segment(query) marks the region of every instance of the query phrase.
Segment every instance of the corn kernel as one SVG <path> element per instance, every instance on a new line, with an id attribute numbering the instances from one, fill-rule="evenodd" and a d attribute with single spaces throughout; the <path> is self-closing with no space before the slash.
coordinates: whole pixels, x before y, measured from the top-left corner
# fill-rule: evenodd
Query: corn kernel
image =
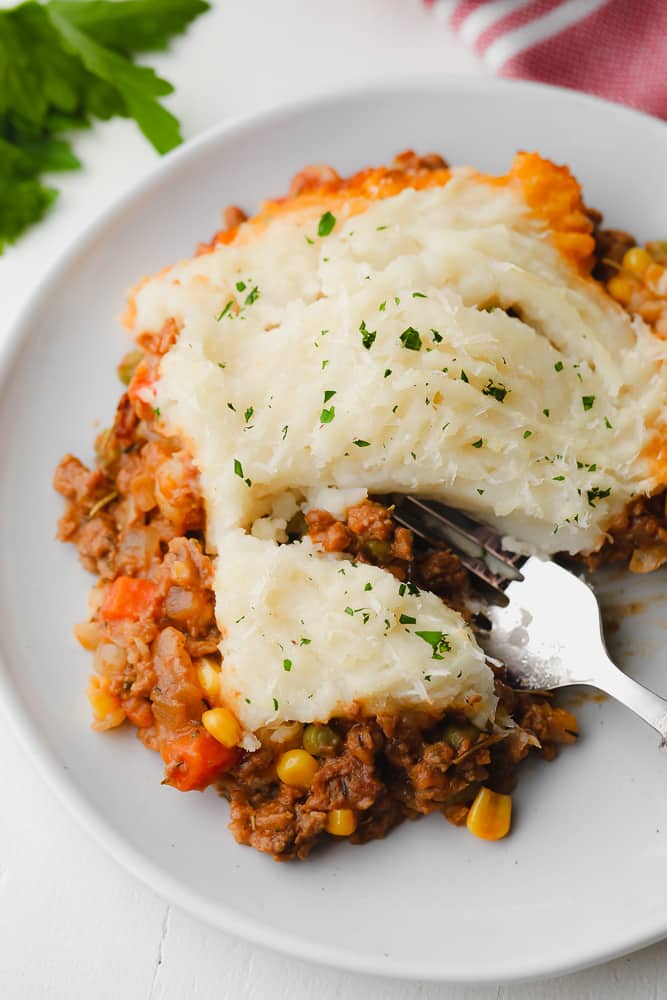
<path id="1" fill-rule="evenodd" d="M 466 824 L 469 831 L 479 838 L 487 840 L 497 840 L 503 838 L 509 832 L 511 820 L 512 802 L 511 796 L 497 793 L 483 786 L 477 794 L 468 813 Z"/>
<path id="2" fill-rule="evenodd" d="M 214 708 L 203 713 L 202 722 L 206 730 L 223 745 L 229 748 L 236 746 L 242 738 L 242 729 L 234 714 L 228 708 Z"/>
<path id="3" fill-rule="evenodd" d="M 642 278 L 648 268 L 653 262 L 652 258 L 648 252 L 642 247 L 636 246 L 629 249 L 624 255 L 622 262 L 623 269 L 638 278 Z"/>
<path id="4" fill-rule="evenodd" d="M 329 811 L 326 826 L 326 831 L 335 836 L 348 836 L 355 832 L 357 825 L 357 819 L 353 810 L 349 809 L 338 809 Z"/>
<path id="5" fill-rule="evenodd" d="M 305 789 L 309 788 L 319 765 L 316 759 L 306 751 L 301 749 L 293 749 L 282 754 L 278 761 L 276 768 L 278 776 L 284 784 Z"/>
<path id="6" fill-rule="evenodd" d="M 615 300 L 624 305 L 628 305 L 638 286 L 634 279 L 624 275 L 614 275 L 607 284 L 607 289 L 609 293 Z"/>
<path id="7" fill-rule="evenodd" d="M 197 675 L 198 681 L 204 692 L 209 702 L 213 703 L 217 702 L 219 695 L 219 687 L 220 671 L 217 664 L 206 658 L 202 659 L 197 669 Z"/>
<path id="8" fill-rule="evenodd" d="M 180 584 L 187 584 L 190 580 L 191 573 L 188 564 L 180 560 L 176 560 L 171 567 L 171 576 L 175 583 Z"/>
<path id="9" fill-rule="evenodd" d="M 93 712 L 94 720 L 93 726 L 97 729 L 104 730 L 117 727 L 125 720 L 126 716 L 118 698 L 110 693 L 108 689 L 108 681 L 93 674 L 89 680 L 87 695 Z"/>

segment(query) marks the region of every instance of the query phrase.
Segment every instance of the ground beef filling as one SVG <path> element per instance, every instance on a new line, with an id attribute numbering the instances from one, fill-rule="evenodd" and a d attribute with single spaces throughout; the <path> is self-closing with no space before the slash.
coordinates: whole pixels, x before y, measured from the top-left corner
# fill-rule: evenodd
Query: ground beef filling
<path id="1" fill-rule="evenodd" d="M 325 833 L 331 810 L 353 810 L 356 828 L 348 838 L 358 844 L 383 836 L 400 821 L 436 811 L 455 824 L 464 823 L 470 804 L 482 783 L 500 792 L 512 788 L 515 765 L 531 752 L 551 759 L 558 744 L 574 741 L 577 722 L 545 696 L 513 693 L 498 676 L 501 717 L 513 719 L 513 728 L 482 732 L 452 713 L 436 719 L 423 713 L 330 720 L 325 743 L 314 741 L 318 768 L 308 790 L 282 783 L 275 768 L 284 751 L 307 745 L 312 751 L 315 727 L 294 723 L 266 728 L 257 734 L 261 746 L 253 752 L 223 748 L 201 725 L 202 714 L 215 704 L 204 679 L 221 667 L 214 610 L 213 565 L 204 550 L 204 513 L 196 468 L 178 440 L 160 434 L 153 412 L 132 401 L 132 388 L 120 400 L 113 426 L 97 438 L 97 466 L 91 470 L 70 454 L 57 466 L 55 486 L 68 502 L 58 527 L 59 538 L 76 544 L 83 565 L 99 577 L 91 599 L 91 619 L 77 628 L 78 637 L 95 655 L 94 693 L 115 706 L 94 723 L 101 730 L 129 720 L 145 745 L 163 754 L 166 782 L 185 791 L 214 783 L 231 804 L 231 829 L 237 840 L 282 859 L 305 857 Z M 344 552 L 353 560 L 380 565 L 402 580 L 411 580 L 442 595 L 450 604 L 464 609 L 469 590 L 467 575 L 451 550 L 417 551 L 410 531 L 394 523 L 390 507 L 370 499 L 349 508 L 343 521 L 324 510 L 313 510 L 290 526 L 295 538 L 306 533 L 327 552 Z M 142 601 L 127 614 L 118 597 L 119 583 Z M 151 341 L 162 348 L 174 333 L 171 327 Z M 157 357 L 150 356 L 137 369 L 139 379 Z"/>

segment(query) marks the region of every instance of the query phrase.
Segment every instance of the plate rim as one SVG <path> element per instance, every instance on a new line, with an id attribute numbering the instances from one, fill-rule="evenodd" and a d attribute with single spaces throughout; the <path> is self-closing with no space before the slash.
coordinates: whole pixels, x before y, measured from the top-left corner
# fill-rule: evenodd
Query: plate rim
<path id="1" fill-rule="evenodd" d="M 38 772 L 70 815 L 111 857 L 163 899 L 228 934 L 298 959 L 356 972 L 413 981 L 417 980 L 465 985 L 525 981 L 563 975 L 617 958 L 667 937 L 667 910 L 661 921 L 636 929 L 634 934 L 596 948 L 570 949 L 570 958 L 545 964 L 510 955 L 503 966 L 478 972 L 474 977 L 414 966 L 402 960 L 356 953 L 306 941 L 295 933 L 284 933 L 228 909 L 222 901 L 215 904 L 188 887 L 119 835 L 60 766 L 10 679 L 10 674 L 0 652 L 0 708 L 18 742 Z M 289 116 L 349 100 L 429 89 L 445 95 L 463 91 L 519 93 L 610 110 L 622 118 L 640 121 L 642 126 L 664 136 L 667 123 L 638 110 L 570 89 L 534 82 L 430 72 L 397 79 L 384 76 L 362 84 L 332 88 L 320 94 L 271 105 L 216 123 L 159 161 L 146 174 L 101 210 L 64 248 L 47 269 L 26 304 L 16 313 L 0 346 L 0 394 L 7 382 L 23 346 L 30 339 L 32 323 L 45 306 L 50 293 L 77 258 L 100 237 L 111 223 L 160 182 L 217 143 Z"/>

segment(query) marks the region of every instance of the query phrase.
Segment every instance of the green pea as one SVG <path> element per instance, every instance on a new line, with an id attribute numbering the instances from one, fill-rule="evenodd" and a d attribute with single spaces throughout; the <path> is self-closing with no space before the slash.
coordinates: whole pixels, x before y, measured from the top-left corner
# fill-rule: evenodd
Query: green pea
<path id="1" fill-rule="evenodd" d="M 142 351 L 138 350 L 131 350 L 123 356 L 117 368 L 118 376 L 121 382 L 125 385 L 129 385 L 136 369 L 144 356 Z"/>
<path id="2" fill-rule="evenodd" d="M 472 743 L 478 735 L 479 731 L 473 725 L 455 722 L 451 722 L 446 724 L 443 730 L 443 738 L 458 754 L 465 742 Z"/>
<path id="3" fill-rule="evenodd" d="M 336 748 L 340 742 L 340 737 L 330 726 L 322 724 L 310 724 L 305 728 L 303 736 L 303 748 L 312 755 L 317 755 Z"/>
<path id="4" fill-rule="evenodd" d="M 379 563 L 387 562 L 391 553 L 391 547 L 389 542 L 377 539 L 371 539 L 366 543 L 366 547 L 369 553 Z"/>

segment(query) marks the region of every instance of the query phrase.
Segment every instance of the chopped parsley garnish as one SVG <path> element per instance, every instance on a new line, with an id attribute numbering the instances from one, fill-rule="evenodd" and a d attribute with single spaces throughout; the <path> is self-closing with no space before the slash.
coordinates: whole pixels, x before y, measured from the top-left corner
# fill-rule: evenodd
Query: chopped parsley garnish
<path id="1" fill-rule="evenodd" d="M 364 587 L 364 591 L 371 591 L 373 588 L 371 583 L 369 582 L 368 581 Z"/>
<path id="2" fill-rule="evenodd" d="M 399 296 L 395 296 L 394 298 L 394 302 L 396 306 L 400 305 L 400 298 Z"/>
<path id="3" fill-rule="evenodd" d="M 464 382 L 469 384 L 469 379 L 465 371 L 462 368 L 461 372 L 460 379 Z"/>
<path id="4" fill-rule="evenodd" d="M 321 216 L 318 225 L 318 237 L 327 237 L 332 231 L 336 223 L 336 217 L 330 212 L 328 211 Z"/>
<path id="5" fill-rule="evenodd" d="M 331 406 L 330 408 L 322 408 L 320 415 L 320 422 L 323 424 L 327 424 L 332 422 L 335 416 L 335 407 Z"/>
<path id="6" fill-rule="evenodd" d="M 273 700 L 273 704 L 275 712 L 276 711 L 278 711 L 279 707 L 279 703 L 277 699 L 274 696 Z"/>
<path id="7" fill-rule="evenodd" d="M 476 448 L 478 449 L 482 447 L 483 443 L 483 439 L 479 438 L 478 440 L 472 443 L 472 447 Z"/>
<path id="8" fill-rule="evenodd" d="M 564 365 L 562 361 L 559 361 L 554 364 L 554 368 L 556 372 L 560 372 L 564 369 Z"/>
<path id="9" fill-rule="evenodd" d="M 251 406 L 246 409 L 244 415 L 246 425 L 252 417 L 254 413 L 254 408 Z"/>
<path id="10" fill-rule="evenodd" d="M 595 401 L 596 396 L 582 396 L 582 401 L 583 409 L 586 411 L 590 410 L 593 406 Z"/>
<path id="11" fill-rule="evenodd" d="M 430 332 L 435 343 L 438 343 L 442 342 L 443 338 L 441 334 L 437 330 L 432 328 Z"/>
<path id="12" fill-rule="evenodd" d="M 549 418 L 550 416 L 550 411 L 548 408 L 544 408 L 542 412 L 545 417 Z"/>
<path id="13" fill-rule="evenodd" d="M 525 430 L 523 434 L 523 438 L 526 439 L 533 435 L 531 430 Z"/>
<path id="14" fill-rule="evenodd" d="M 428 296 L 423 293 L 414 291 L 411 296 L 414 298 L 428 298 Z"/>
<path id="15" fill-rule="evenodd" d="M 260 293 L 258 287 L 254 286 L 245 298 L 244 303 L 247 306 L 252 305 L 260 297 Z"/>
<path id="16" fill-rule="evenodd" d="M 481 488 L 477 488 L 477 491 L 480 496 L 484 494 L 485 490 Z"/>
<path id="17" fill-rule="evenodd" d="M 612 425 L 606 416 L 605 415 L 604 422 L 605 420 L 605 425 L 607 429 L 612 429 Z"/>
<path id="18" fill-rule="evenodd" d="M 245 290 L 247 286 L 246 287 L 246 283 L 242 281 L 238 281 L 235 286 L 237 290 L 237 291 L 241 292 Z"/>
<path id="19" fill-rule="evenodd" d="M 234 471 L 235 475 L 241 478 L 244 478 L 244 474 L 241 462 L 237 459 L 234 459 Z"/>
<path id="20" fill-rule="evenodd" d="M 323 359 L 321 365 L 321 369 L 323 370 L 327 367 L 329 362 L 328 359 Z"/>
<path id="21" fill-rule="evenodd" d="M 236 412 L 236 408 L 235 407 L 231 402 L 227 402 L 227 406 L 231 411 Z"/>
<path id="22" fill-rule="evenodd" d="M 284 425 L 281 432 L 282 438 L 284 441 L 286 437 L 288 430 L 288 425 Z"/>
<path id="23" fill-rule="evenodd" d="M 399 620 L 399 624 L 416 624 L 416 618 L 405 614 L 401 614 Z"/>
<path id="24" fill-rule="evenodd" d="M 325 390 L 324 393 L 324 400 L 323 398 L 324 403 L 326 403 L 336 394 L 336 390 Z"/>
<path id="25" fill-rule="evenodd" d="M 404 348 L 415 351 L 419 351 L 422 346 L 421 338 L 419 332 L 414 328 L 410 326 L 400 335 L 400 340 Z"/>
<path id="26" fill-rule="evenodd" d="M 345 613 L 351 616 L 355 615 L 354 614 L 354 610 L 350 607 L 348 605 L 345 609 Z"/>
<path id="27" fill-rule="evenodd" d="M 384 374 L 384 378 L 386 378 L 393 373 L 391 369 L 385 369 Z"/>
<path id="28" fill-rule="evenodd" d="M 311 644 L 311 639 L 305 637 L 301 637 L 299 641 L 299 645 L 302 646 Z"/>
<path id="29" fill-rule="evenodd" d="M 380 303 L 378 307 L 379 311 L 384 312 L 386 309 L 386 300 L 381 303 Z"/>
<path id="30" fill-rule="evenodd" d="M 611 488 L 602 489 L 595 487 L 587 491 L 587 497 L 589 505 L 594 508 L 597 501 L 607 498 L 611 492 Z"/>
<path id="31" fill-rule="evenodd" d="M 491 396 L 501 403 L 504 402 L 505 397 L 511 390 L 507 388 L 501 383 L 496 383 L 490 378 L 486 386 L 482 391 L 484 395 Z"/>
<path id="32" fill-rule="evenodd" d="M 356 446 L 361 448 L 370 446 L 370 442 L 366 441 L 362 439 L 354 439 L 353 442 Z"/>
<path id="33" fill-rule="evenodd" d="M 432 647 L 432 658 L 436 660 L 440 660 L 444 659 L 443 653 L 451 651 L 451 647 L 447 635 L 440 631 L 430 631 L 416 631 L 415 634 Z"/>
<path id="34" fill-rule="evenodd" d="M 560 475 L 552 477 L 553 481 L 563 481 L 565 480 L 565 476 L 563 475 Z"/>
<path id="35" fill-rule="evenodd" d="M 226 363 L 220 362 L 217 363 L 219 368 L 223 369 L 226 367 Z"/>
<path id="36" fill-rule="evenodd" d="M 215 317 L 218 322 L 222 320 L 227 314 L 234 304 L 234 300 L 230 299 L 226 304 L 219 314 Z"/>
<path id="37" fill-rule="evenodd" d="M 159 407 L 155 407 L 153 411 L 155 415 L 155 416 L 159 418 L 161 414 L 161 411 Z"/>
<path id="38" fill-rule="evenodd" d="M 285 672 L 290 672 L 292 667 L 292 662 L 291 660 L 287 658 L 283 660 L 283 668 Z"/>
<path id="39" fill-rule="evenodd" d="M 377 332 L 368 330 L 364 321 L 362 321 L 359 330 L 361 334 L 363 347 L 370 350 L 376 338 Z"/>
<path id="40" fill-rule="evenodd" d="M 376 231 L 382 231 L 387 229 L 388 228 L 386 225 L 376 226 Z"/>

